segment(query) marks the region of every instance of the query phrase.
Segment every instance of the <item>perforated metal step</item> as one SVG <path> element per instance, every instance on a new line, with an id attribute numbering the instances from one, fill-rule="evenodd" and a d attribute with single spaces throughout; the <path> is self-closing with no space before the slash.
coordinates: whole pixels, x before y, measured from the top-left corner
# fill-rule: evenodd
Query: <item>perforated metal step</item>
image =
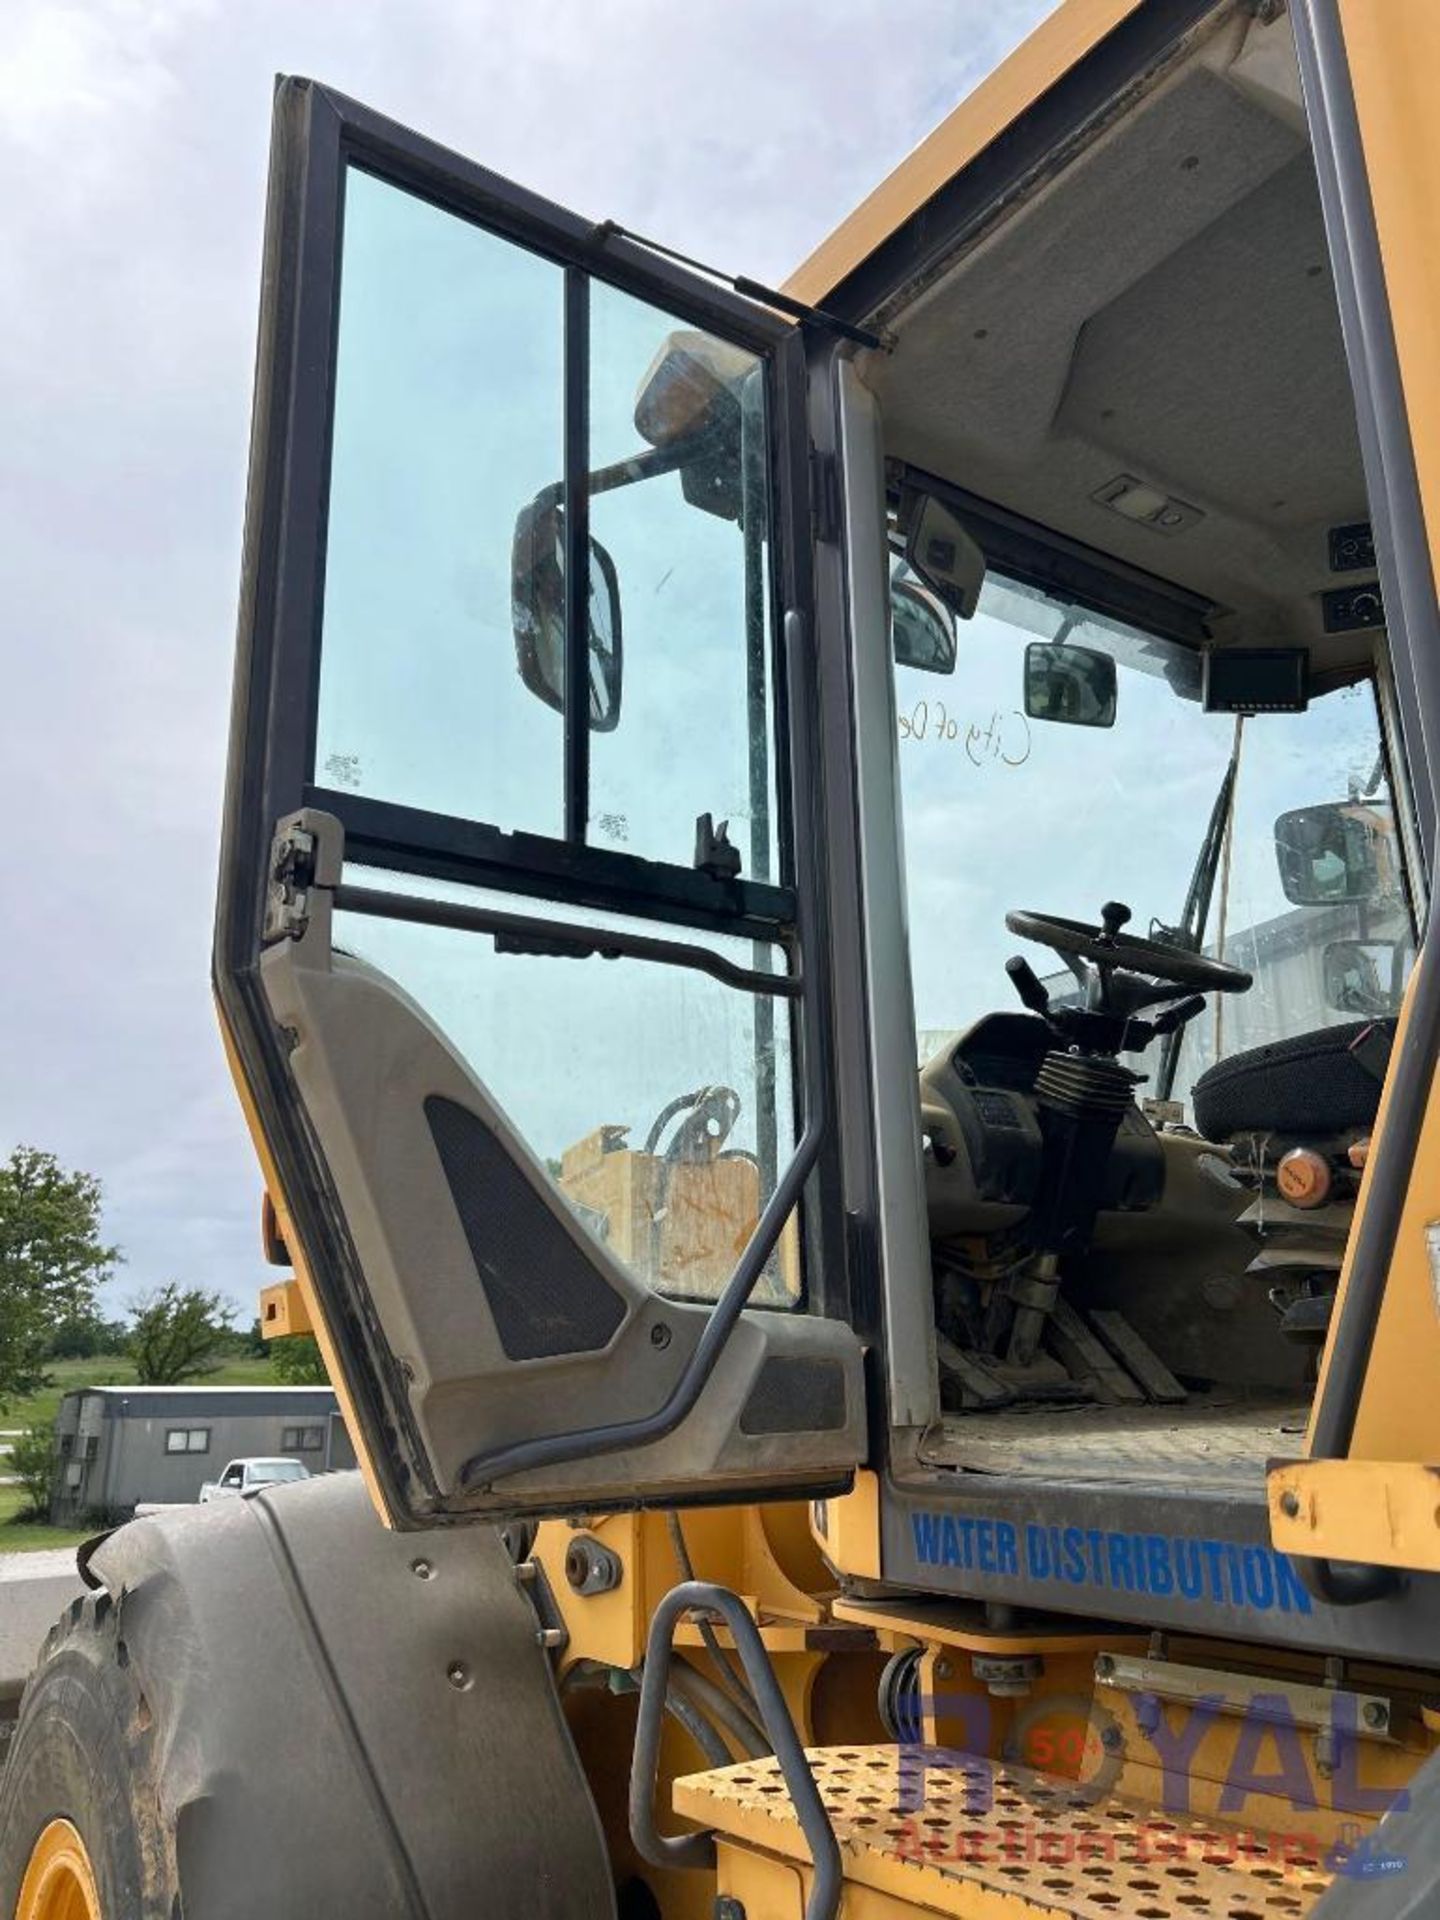
<path id="1" fill-rule="evenodd" d="M 1096 1799 L 1064 1779 L 955 1752 L 877 1746 L 811 1750 L 809 1757 L 842 1851 L 846 1881 L 899 1897 L 924 1910 L 976 1920 L 1016 1920 L 1021 1913 L 1068 1916 L 1075 1920 L 1285 1920 L 1307 1913 L 1331 1882 L 1315 1847 L 1289 1837 L 1174 1816 L 1119 1795 Z M 716 1829 L 720 1840 L 803 1863 L 808 1856 L 777 1764 L 768 1759 L 681 1778 L 673 1789 L 675 1810 Z"/>

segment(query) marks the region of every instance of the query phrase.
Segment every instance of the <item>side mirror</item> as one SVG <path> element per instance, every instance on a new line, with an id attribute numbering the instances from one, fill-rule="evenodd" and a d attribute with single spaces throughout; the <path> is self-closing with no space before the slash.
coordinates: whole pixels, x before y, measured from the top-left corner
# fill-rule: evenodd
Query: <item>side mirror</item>
<path id="1" fill-rule="evenodd" d="M 1026 647 L 1024 675 L 1024 709 L 1027 717 L 1065 724 L 1108 728 L 1114 725 L 1118 699 L 1116 666 L 1113 657 L 1098 650 L 1062 642 L 1036 641 Z"/>
<path id="2" fill-rule="evenodd" d="M 1328 943 L 1323 950 L 1323 992 L 1328 1007 L 1361 1018 L 1390 1016 L 1399 1009 L 1414 949 L 1409 944 L 1391 940 L 1339 940 Z"/>
<path id="3" fill-rule="evenodd" d="M 957 656 L 956 623 L 954 613 L 938 593 L 913 578 L 891 578 L 890 589 L 892 650 L 896 664 L 927 672 L 949 674 L 955 671 Z"/>
<path id="4" fill-rule="evenodd" d="M 1275 850 L 1282 887 L 1288 901 L 1296 905 L 1319 905 L 1368 900 L 1393 891 L 1392 825 L 1372 806 L 1359 802 L 1326 804 L 1292 810 L 1279 816 L 1274 827 Z"/>
<path id="5" fill-rule="evenodd" d="M 968 619 L 974 615 L 987 568 L 983 551 L 967 532 L 957 517 L 934 496 L 922 495 L 911 518 L 906 540 L 906 559 L 911 569 L 959 618 Z"/>
<path id="6" fill-rule="evenodd" d="M 742 473 L 743 422 L 747 406 L 757 406 L 760 394 L 754 354 L 701 332 L 680 330 L 667 336 L 641 380 L 634 410 L 634 424 L 639 435 L 655 449 L 674 453 L 684 499 L 689 505 L 735 523 L 742 522 L 745 509 Z"/>
<path id="7" fill-rule="evenodd" d="M 519 675 L 527 689 L 553 709 L 564 712 L 565 642 L 564 515 L 551 490 L 523 509 L 517 519 L 512 549 L 512 621 Z M 588 634 L 590 726 L 596 732 L 613 731 L 620 719 L 623 666 L 621 611 L 617 570 L 608 552 L 593 536 L 589 543 Z"/>

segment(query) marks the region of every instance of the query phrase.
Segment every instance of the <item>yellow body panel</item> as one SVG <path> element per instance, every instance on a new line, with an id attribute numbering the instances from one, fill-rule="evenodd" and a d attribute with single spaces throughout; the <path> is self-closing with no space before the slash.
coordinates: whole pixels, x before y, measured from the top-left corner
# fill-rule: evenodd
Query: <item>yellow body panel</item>
<path id="1" fill-rule="evenodd" d="M 792 297 L 822 305 L 828 294 L 1116 26 L 1139 6 L 1143 0 L 1068 0 L 1048 17 L 935 128 L 792 273 L 784 288 Z"/>
<path id="2" fill-rule="evenodd" d="M 1272 1541 L 1279 1550 L 1292 1554 L 1399 1567 L 1413 1571 L 1440 1572 L 1440 1467 L 1416 1462 L 1385 1462 L 1351 1459 L 1300 1462 L 1273 1469 L 1267 1478 Z"/>
<path id="3" fill-rule="evenodd" d="M 260 1322 L 262 1338 L 269 1339 L 315 1333 L 315 1325 L 298 1281 L 290 1280 L 262 1288 L 260 1296 Z"/>
<path id="4" fill-rule="evenodd" d="M 389 1527 L 388 1515 L 354 1410 L 353 1400 L 318 1303 L 318 1298 L 295 1232 L 275 1163 L 239 1060 L 239 1056 L 222 1010 L 217 1006 L 217 1014 L 228 1065 L 274 1211 L 277 1230 L 293 1260 L 295 1279 L 303 1312 L 315 1336 L 355 1453 L 359 1469 L 381 1524 Z"/>

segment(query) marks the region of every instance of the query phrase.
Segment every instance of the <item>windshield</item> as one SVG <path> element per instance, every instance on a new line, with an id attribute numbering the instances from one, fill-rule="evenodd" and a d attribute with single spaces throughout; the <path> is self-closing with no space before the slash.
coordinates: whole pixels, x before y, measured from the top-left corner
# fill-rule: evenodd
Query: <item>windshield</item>
<path id="1" fill-rule="evenodd" d="M 300 1462 L 284 1460 L 254 1462 L 250 1472 L 251 1483 L 267 1484 L 302 1480 L 309 1477 L 308 1469 Z"/>
<path id="2" fill-rule="evenodd" d="M 1021 907 L 1095 922 L 1105 901 L 1121 900 L 1133 909 L 1132 932 L 1165 938 L 1181 924 L 1213 816 L 1229 814 L 1229 831 L 1214 845 L 1214 882 L 1200 945 L 1256 975 L 1249 994 L 1213 997 L 1185 1032 L 1171 1092 L 1182 1099 L 1206 1064 L 1242 1048 L 1394 1007 L 1408 962 L 1410 928 L 1396 859 L 1385 861 L 1372 898 L 1298 905 L 1286 895 L 1275 850 L 1276 819 L 1292 810 L 1364 800 L 1363 814 L 1394 840 L 1374 689 L 1368 681 L 1329 692 L 1302 713 L 1233 718 L 1201 707 L 1200 654 L 991 575 L 974 618 L 959 626 L 957 666 L 952 677 L 896 666 L 897 721 L 918 1058 L 923 1061 L 987 1010 L 1016 1006 L 1003 965 L 1022 946 L 1003 925 L 1006 911 Z M 1028 718 L 1024 710 L 1024 649 L 1036 638 L 1096 649 L 1117 661 L 1117 692 L 1113 725 L 1075 725 Z M 1055 956 L 1033 947 L 1025 954 L 1057 995 L 1072 983 Z M 1228 810 L 1216 804 L 1233 758 L 1237 768 Z M 1161 1063 L 1157 1046 L 1142 1063 L 1153 1094 Z"/>

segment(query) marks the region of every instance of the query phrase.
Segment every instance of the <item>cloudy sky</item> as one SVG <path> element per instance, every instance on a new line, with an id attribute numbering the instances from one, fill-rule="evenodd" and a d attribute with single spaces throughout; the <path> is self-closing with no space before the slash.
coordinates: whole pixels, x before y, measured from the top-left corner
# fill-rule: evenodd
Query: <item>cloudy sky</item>
<path id="1" fill-rule="evenodd" d="M 208 952 L 239 553 L 271 83 L 276 70 L 313 74 L 589 216 L 611 216 L 704 257 L 776 281 L 1048 10 L 1048 0 L 913 0 L 901 13 L 865 0 L 534 0 L 522 7 L 486 0 L 8 0 L 0 78 L 0 394 L 0 539 L 5 675 L 0 705 L 0 878 L 7 934 L 0 962 L 0 1153 L 25 1140 L 104 1180 L 108 1232 L 127 1252 L 112 1304 L 170 1277 L 222 1287 L 249 1312 L 263 1274 L 257 1251 L 259 1179 L 221 1058 L 208 996 Z"/>

